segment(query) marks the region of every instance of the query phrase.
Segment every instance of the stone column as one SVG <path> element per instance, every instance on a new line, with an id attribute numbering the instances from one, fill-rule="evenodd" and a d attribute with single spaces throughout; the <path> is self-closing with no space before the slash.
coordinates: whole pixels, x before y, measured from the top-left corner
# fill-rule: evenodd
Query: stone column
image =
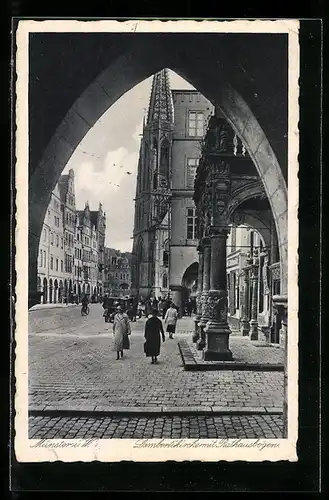
<path id="1" fill-rule="evenodd" d="M 241 333 L 244 337 L 249 335 L 250 328 L 249 319 L 248 309 L 249 310 L 248 304 L 249 300 L 249 275 L 250 269 L 251 268 L 247 267 L 243 270 L 244 272 L 244 286 L 243 301 L 244 299 L 243 306 L 243 313 L 241 323 Z"/>
<path id="2" fill-rule="evenodd" d="M 288 301 L 287 296 L 277 295 L 273 295 L 273 306 L 280 317 L 281 321 L 280 338 L 280 344 L 284 350 L 284 389 L 283 412 L 283 439 L 288 437 L 288 373 Z"/>
<path id="3" fill-rule="evenodd" d="M 205 307 L 206 302 L 210 286 L 210 277 L 211 255 L 211 251 L 210 240 L 207 238 L 203 240 L 203 270 L 202 291 L 200 299 L 201 311 L 201 317 L 198 326 L 199 326 L 200 338 L 197 343 L 197 349 L 202 350 L 205 348 L 206 342 L 204 329 L 206 325 L 208 320 L 207 313 Z"/>
<path id="4" fill-rule="evenodd" d="M 205 308 L 208 321 L 204 330 L 206 334 L 206 348 L 204 355 L 204 360 L 232 360 L 232 353 L 229 348 L 229 336 L 231 332 L 227 320 L 227 256 L 226 247 L 229 228 L 218 228 L 214 227 L 212 231 L 211 242 L 211 264 L 210 287 Z"/>
<path id="5" fill-rule="evenodd" d="M 194 333 L 193 338 L 192 337 L 193 342 L 197 342 L 199 340 L 200 336 L 199 322 L 200 322 L 202 310 L 201 307 L 201 300 L 203 281 L 203 250 L 201 246 L 199 246 L 198 249 L 199 256 L 198 277 L 198 283 L 196 296 L 197 312 L 195 319 L 195 329 Z"/>
<path id="6" fill-rule="evenodd" d="M 258 315 L 258 259 L 255 255 L 251 271 L 252 275 L 251 274 L 252 293 L 251 316 L 250 327 L 250 340 L 258 340 L 258 319 L 257 321 Z"/>

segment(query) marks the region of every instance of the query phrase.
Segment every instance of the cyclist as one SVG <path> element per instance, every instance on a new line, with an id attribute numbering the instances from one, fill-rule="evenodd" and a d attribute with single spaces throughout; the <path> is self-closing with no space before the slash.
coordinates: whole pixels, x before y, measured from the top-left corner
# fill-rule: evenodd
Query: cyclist
<path id="1" fill-rule="evenodd" d="M 89 302 L 88 296 L 86 295 L 84 295 L 82 299 L 82 312 L 86 313 L 86 315 L 88 311 L 87 310 Z"/>

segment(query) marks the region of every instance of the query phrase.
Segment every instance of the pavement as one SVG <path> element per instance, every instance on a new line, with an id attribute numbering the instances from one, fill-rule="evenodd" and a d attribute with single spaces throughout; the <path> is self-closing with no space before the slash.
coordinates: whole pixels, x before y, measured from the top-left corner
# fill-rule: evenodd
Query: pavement
<path id="1" fill-rule="evenodd" d="M 183 340 L 190 342 L 194 325 L 193 318 L 183 318 L 179 321 L 175 339 L 167 339 L 162 345 L 158 363 L 153 366 L 143 352 L 145 318 L 132 323 L 131 348 L 124 352 L 124 358 L 117 361 L 113 348 L 112 325 L 104 322 L 100 304 L 91 304 L 89 316 L 81 317 L 79 306 L 63 308 L 42 308 L 29 311 L 29 417 L 30 436 L 39 437 L 44 431 L 49 436 L 75 433 L 76 437 L 93 433 L 113 437 L 135 437 L 142 433 L 144 437 L 154 437 L 160 432 L 180 437 L 200 434 L 240 437 L 249 433 L 250 437 L 280 436 L 282 431 L 283 373 L 278 371 L 227 370 L 215 371 L 185 371 L 177 343 Z M 253 348 L 261 353 L 262 347 L 256 348 L 242 338 L 244 351 Z M 279 350 L 266 348 L 268 357 L 273 352 Z"/>
<path id="2" fill-rule="evenodd" d="M 230 349 L 233 356 L 233 360 L 219 361 L 214 360 L 208 361 L 203 360 L 203 352 L 197 349 L 196 344 L 192 342 L 192 338 L 180 340 L 179 347 L 182 357 L 185 370 L 192 370 L 259 370 L 284 371 L 284 354 L 283 349 L 276 345 L 271 345 L 258 341 L 252 341 L 247 337 L 235 334 L 230 334 Z"/>

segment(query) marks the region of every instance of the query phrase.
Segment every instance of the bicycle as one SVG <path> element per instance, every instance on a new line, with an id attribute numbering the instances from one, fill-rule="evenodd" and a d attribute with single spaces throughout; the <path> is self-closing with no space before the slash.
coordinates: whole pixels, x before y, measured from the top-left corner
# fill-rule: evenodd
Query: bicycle
<path id="1" fill-rule="evenodd" d="M 84 316 L 89 315 L 90 310 L 88 305 L 83 305 L 81 309 L 81 315 Z"/>

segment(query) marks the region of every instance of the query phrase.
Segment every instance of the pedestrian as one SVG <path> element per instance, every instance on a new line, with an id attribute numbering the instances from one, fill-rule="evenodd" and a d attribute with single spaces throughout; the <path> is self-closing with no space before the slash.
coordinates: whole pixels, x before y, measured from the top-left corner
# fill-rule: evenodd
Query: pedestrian
<path id="1" fill-rule="evenodd" d="M 117 353 L 117 360 L 119 360 L 120 356 L 123 357 L 123 349 L 127 350 L 130 348 L 130 344 L 128 335 L 130 335 L 131 331 L 129 319 L 127 315 L 122 311 L 122 307 L 120 305 L 116 308 L 117 312 L 114 317 L 113 325 L 114 343 L 114 348 Z"/>
<path id="2" fill-rule="evenodd" d="M 132 321 L 133 321 L 133 309 L 131 304 L 129 304 L 128 307 L 127 312 L 126 310 L 129 320 Z"/>
<path id="3" fill-rule="evenodd" d="M 162 318 L 165 319 L 165 317 L 166 313 L 170 306 L 171 301 L 170 303 L 169 299 L 166 299 L 163 304 L 162 314 Z"/>
<path id="4" fill-rule="evenodd" d="M 152 308 L 151 299 L 148 299 L 146 305 L 146 317 L 149 317 L 152 313 L 153 308 L 152 310 Z"/>
<path id="5" fill-rule="evenodd" d="M 145 336 L 144 351 L 147 357 L 151 357 L 152 359 L 151 364 L 155 364 L 160 353 L 160 349 L 161 341 L 160 335 L 161 333 L 163 343 L 165 340 L 165 336 L 163 327 L 162 322 L 158 317 L 158 313 L 157 309 L 153 309 L 151 317 L 146 321 L 145 327 L 145 331 L 144 338 Z"/>
<path id="6" fill-rule="evenodd" d="M 169 334 L 169 338 L 173 340 L 173 334 L 175 333 L 177 320 L 178 318 L 178 313 L 174 303 L 171 303 L 170 306 L 166 312 L 165 317 L 165 324 L 167 324 L 167 331 Z"/>
<path id="7" fill-rule="evenodd" d="M 140 305 L 140 318 L 144 315 L 146 315 L 145 311 L 146 311 L 145 303 L 143 302 L 141 302 Z"/>
<path id="8" fill-rule="evenodd" d="M 152 303 L 152 307 L 157 310 L 158 310 L 158 301 L 155 296 Z"/>
<path id="9" fill-rule="evenodd" d="M 163 311 L 164 303 L 162 299 L 160 298 L 159 300 L 158 309 L 160 315 L 164 320 Z"/>
<path id="10" fill-rule="evenodd" d="M 191 298 L 189 298 L 187 302 L 187 313 L 190 318 L 192 313 L 193 307 L 193 306 Z"/>

